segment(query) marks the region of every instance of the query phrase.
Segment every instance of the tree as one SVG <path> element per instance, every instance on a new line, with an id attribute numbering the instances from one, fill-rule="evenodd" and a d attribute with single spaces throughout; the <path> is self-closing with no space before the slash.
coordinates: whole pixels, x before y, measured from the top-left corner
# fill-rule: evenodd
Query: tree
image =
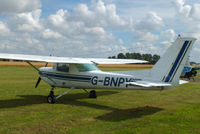
<path id="1" fill-rule="evenodd" d="M 116 59 L 116 56 L 111 56 L 113 57 L 109 56 L 108 59 Z"/>
<path id="2" fill-rule="evenodd" d="M 119 53 L 117 56 L 118 59 L 126 59 L 126 57 L 123 53 Z"/>
<path id="3" fill-rule="evenodd" d="M 160 58 L 160 56 L 155 54 L 153 55 L 152 64 L 155 64 Z"/>
<path id="4" fill-rule="evenodd" d="M 149 62 L 149 64 L 155 64 L 160 58 L 160 56 L 155 54 L 152 56 L 152 54 L 147 54 L 133 53 L 128 53 L 122 54 L 124 53 L 120 53 L 116 56 L 118 57 L 112 56 L 107 57 L 109 58 L 116 59 L 114 58 L 121 59 L 134 59 L 145 60 Z"/>
<path id="5" fill-rule="evenodd" d="M 130 53 L 126 53 L 125 55 L 126 59 L 131 59 L 131 54 Z"/>

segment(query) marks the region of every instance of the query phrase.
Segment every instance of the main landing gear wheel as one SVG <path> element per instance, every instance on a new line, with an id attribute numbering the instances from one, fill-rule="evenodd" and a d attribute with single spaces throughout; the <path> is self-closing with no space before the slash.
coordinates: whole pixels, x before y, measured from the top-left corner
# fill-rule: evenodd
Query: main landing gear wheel
<path id="1" fill-rule="evenodd" d="M 96 92 L 97 91 L 93 90 L 89 92 L 89 98 L 97 98 Z"/>
<path id="2" fill-rule="evenodd" d="M 54 92 L 52 91 L 50 91 L 50 93 L 47 98 L 47 102 L 53 104 L 54 104 L 56 100 L 55 99 Z"/>

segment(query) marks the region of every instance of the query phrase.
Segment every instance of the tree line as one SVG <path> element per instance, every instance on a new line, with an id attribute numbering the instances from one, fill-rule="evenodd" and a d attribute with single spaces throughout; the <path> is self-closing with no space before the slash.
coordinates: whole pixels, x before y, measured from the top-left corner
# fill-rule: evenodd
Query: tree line
<path id="1" fill-rule="evenodd" d="M 122 54 L 124 53 L 120 53 L 116 56 L 110 56 L 107 58 L 112 59 L 134 59 L 145 60 L 149 62 L 148 64 L 155 64 L 160 58 L 160 56 L 155 54 L 154 55 L 150 54 L 146 53 L 148 54 L 133 53 L 128 53 Z"/>

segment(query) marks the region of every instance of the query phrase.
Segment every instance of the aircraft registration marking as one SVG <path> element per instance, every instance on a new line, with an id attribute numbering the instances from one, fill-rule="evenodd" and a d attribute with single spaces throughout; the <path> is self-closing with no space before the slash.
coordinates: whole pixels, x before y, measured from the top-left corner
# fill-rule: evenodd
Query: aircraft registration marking
<path id="1" fill-rule="evenodd" d="M 140 79 L 131 78 L 117 77 L 107 77 L 107 76 L 102 79 L 100 79 L 100 81 L 98 76 L 93 76 L 91 79 L 91 84 L 94 85 L 98 85 L 98 83 L 103 83 L 103 86 L 110 86 L 119 87 L 123 85 L 124 83 L 133 82 L 137 80 L 142 80 Z M 126 83 L 126 87 L 128 87 L 128 86 Z"/>

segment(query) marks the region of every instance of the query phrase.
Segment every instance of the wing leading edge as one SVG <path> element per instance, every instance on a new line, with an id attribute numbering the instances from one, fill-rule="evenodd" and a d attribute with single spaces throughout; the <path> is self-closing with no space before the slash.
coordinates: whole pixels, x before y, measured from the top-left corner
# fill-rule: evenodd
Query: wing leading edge
<path id="1" fill-rule="evenodd" d="M 18 54 L 14 54 L 0 53 L 0 59 L 20 60 L 25 61 L 33 61 L 42 62 L 59 63 L 72 63 L 76 64 L 79 63 L 79 64 L 83 63 L 87 63 L 104 64 L 123 64 L 140 63 L 144 63 L 148 62 L 143 60 L 129 59 L 109 59 L 91 58 L 80 58 L 64 57 L 46 56 L 30 55 Z"/>
<path id="2" fill-rule="evenodd" d="M 109 59 L 95 58 L 91 58 L 87 59 L 95 63 L 96 64 L 125 64 L 140 63 L 145 63 L 149 62 L 144 60 L 130 59 Z"/>

